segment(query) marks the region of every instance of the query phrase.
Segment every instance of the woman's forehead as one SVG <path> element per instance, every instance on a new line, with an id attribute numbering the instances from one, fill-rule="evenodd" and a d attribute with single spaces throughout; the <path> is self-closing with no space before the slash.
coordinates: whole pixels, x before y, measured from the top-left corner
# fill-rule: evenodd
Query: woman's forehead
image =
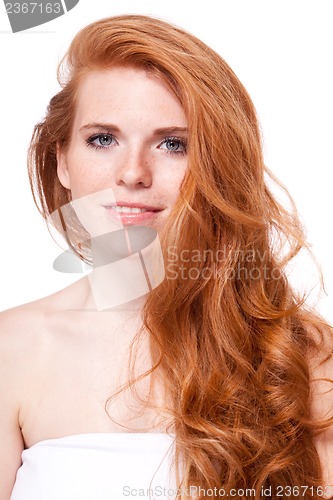
<path id="1" fill-rule="evenodd" d="M 145 117 L 149 116 L 154 120 L 163 119 L 165 127 L 171 126 L 186 127 L 187 122 L 184 110 L 179 100 L 169 86 L 166 80 L 155 74 L 142 69 L 129 67 L 118 67 L 109 69 L 89 71 L 82 79 L 77 89 L 76 112 L 76 121 L 92 121 L 101 120 L 101 115 L 107 118 L 110 114 L 120 119 L 130 116 L 136 117 L 141 116 L 143 121 Z"/>

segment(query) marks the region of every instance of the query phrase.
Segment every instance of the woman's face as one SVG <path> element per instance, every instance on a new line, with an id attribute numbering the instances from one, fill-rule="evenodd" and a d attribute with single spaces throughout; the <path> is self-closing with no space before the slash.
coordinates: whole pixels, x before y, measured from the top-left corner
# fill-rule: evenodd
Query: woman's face
<path id="1" fill-rule="evenodd" d="M 81 83 L 78 92 L 77 106 L 69 146 L 66 152 L 58 151 L 58 175 L 63 186 L 71 190 L 73 200 L 81 199 L 94 200 L 94 209 L 95 217 L 107 218 L 124 225 L 142 224 L 157 229 L 162 227 L 176 200 L 187 166 L 186 144 L 187 140 L 187 121 L 181 104 L 162 79 L 143 70 L 131 68 L 116 68 L 111 70 L 95 71 L 88 74 Z"/>

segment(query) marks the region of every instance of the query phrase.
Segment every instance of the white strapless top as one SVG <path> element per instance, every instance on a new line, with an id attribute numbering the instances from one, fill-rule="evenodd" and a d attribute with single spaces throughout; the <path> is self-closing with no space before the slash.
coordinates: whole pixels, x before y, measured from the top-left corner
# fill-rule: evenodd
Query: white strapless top
<path id="1" fill-rule="evenodd" d="M 175 436 L 164 433 L 88 433 L 41 441 L 22 452 L 22 464 L 18 471 L 15 483 L 10 500 L 124 500 L 129 499 L 174 500 L 176 492 L 175 470 L 173 460 L 174 456 Z"/>

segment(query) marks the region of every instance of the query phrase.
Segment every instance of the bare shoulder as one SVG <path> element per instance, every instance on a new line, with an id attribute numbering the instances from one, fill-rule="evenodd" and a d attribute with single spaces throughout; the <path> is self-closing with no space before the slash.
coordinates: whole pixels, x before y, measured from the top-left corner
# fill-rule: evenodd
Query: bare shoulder
<path id="1" fill-rule="evenodd" d="M 33 352 L 36 345 L 37 339 L 40 335 L 43 319 L 43 310 L 31 304 L 26 305 L 13 308 L 0 313 L 0 357 L 3 364 L 6 359 L 8 363 L 13 364 L 19 359 L 23 362 L 30 352 Z"/>
<path id="2" fill-rule="evenodd" d="M 81 296 L 86 292 L 82 284 L 82 280 L 79 281 L 53 294 L 35 301 L 9 309 L 0 313 L 0 352 L 10 350 L 12 354 L 16 353 L 18 356 L 23 350 L 27 356 L 28 352 L 32 351 L 36 352 L 36 347 L 45 341 L 49 328 L 50 318 L 56 313 L 62 312 L 71 309 L 75 309 L 79 300 L 83 300 Z"/>
<path id="3" fill-rule="evenodd" d="M 27 409 L 29 409 L 32 394 L 36 393 L 42 378 L 46 376 L 49 363 L 53 356 L 55 342 L 54 329 L 55 318 L 62 317 L 61 313 L 76 307 L 78 300 L 82 300 L 82 287 L 75 284 L 52 295 L 30 303 L 4 311 L 0 313 L 0 456 L 0 499 L 9 499 L 14 485 L 17 471 L 21 464 L 21 454 L 26 444 L 24 429 Z"/>
<path id="4" fill-rule="evenodd" d="M 316 421 L 323 421 L 326 419 L 333 418 L 333 329 L 328 325 L 324 325 L 318 328 L 311 326 L 307 328 L 309 336 L 313 340 L 317 347 L 313 349 L 309 358 L 311 399 L 310 406 L 311 417 Z M 315 438 L 315 444 L 321 461 L 322 467 L 324 485 L 329 485 L 333 484 L 333 422 L 327 428 L 320 432 Z"/>
<path id="5" fill-rule="evenodd" d="M 45 314 L 45 309 L 37 302 L 13 308 L 0 313 L 0 393 L 2 400 L 8 396 L 17 407 L 19 413 L 21 403 L 25 392 L 38 368 L 39 362 L 42 358 L 46 343 Z"/>
<path id="6" fill-rule="evenodd" d="M 6 381 L 1 388 L 3 392 L 7 386 L 12 391 L 15 386 L 13 383 L 14 378 L 28 366 L 31 356 L 35 352 L 41 330 L 42 316 L 41 312 L 29 305 L 14 308 L 0 313 L 0 381 Z M 13 384 L 7 383 L 9 379 Z"/>
<path id="7" fill-rule="evenodd" d="M 66 310 L 66 306 L 71 307 L 70 298 L 77 296 L 74 284 L 56 293 L 38 300 L 4 311 L 0 313 L 0 361 L 3 369 L 10 371 L 14 369 L 17 373 L 25 371 L 25 375 L 29 374 L 40 358 L 42 358 L 50 340 L 50 319 L 56 313 Z"/>
<path id="8" fill-rule="evenodd" d="M 54 344 L 54 325 L 58 318 L 63 318 L 69 310 L 76 309 L 86 292 L 85 283 L 81 280 L 53 294 L 35 301 L 4 311 L 0 313 L 0 369 L 2 374 L 7 377 L 23 377 L 18 386 L 26 388 L 32 380 L 34 374 L 38 378 Z"/>
<path id="9" fill-rule="evenodd" d="M 41 352 L 40 345 L 43 317 L 39 308 L 31 305 L 16 308 L 0 313 L 0 405 L 1 409 L 0 416 L 0 440 L 1 444 L 0 451 L 0 498 L 8 499 L 14 484 L 17 470 L 21 463 L 21 454 L 25 444 L 21 430 L 20 419 L 21 403 L 29 385 L 33 370 L 31 369 Z"/>

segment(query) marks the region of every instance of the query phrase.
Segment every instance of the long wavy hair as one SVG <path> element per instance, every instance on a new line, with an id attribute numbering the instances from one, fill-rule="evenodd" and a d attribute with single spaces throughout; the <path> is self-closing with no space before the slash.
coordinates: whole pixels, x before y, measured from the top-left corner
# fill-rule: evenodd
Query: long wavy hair
<path id="1" fill-rule="evenodd" d="M 143 328 L 149 335 L 153 367 L 143 375 L 162 374 L 176 436 L 175 462 L 179 471 L 178 483 L 183 491 L 194 485 L 202 487 L 197 498 L 212 498 L 203 492 L 209 488 L 237 489 L 237 498 L 247 498 L 247 488 L 255 488 L 257 498 L 263 497 L 261 488 L 272 488 L 271 498 L 278 498 L 278 489 L 293 487 L 290 498 L 313 499 L 322 480 L 320 460 L 314 444 L 314 436 L 330 425 L 331 421 L 313 421 L 310 412 L 310 387 L 311 375 L 308 359 L 321 345 L 309 331 L 314 328 L 322 341 L 325 322 L 305 304 L 304 296 L 294 290 L 288 279 L 288 264 L 307 244 L 294 204 L 287 209 L 278 202 L 268 186 L 271 178 L 278 182 L 264 165 L 260 131 L 255 109 L 246 90 L 223 59 L 194 36 L 161 20 L 139 15 L 125 15 L 97 21 L 84 28 L 76 35 L 58 69 L 58 79 L 63 89 L 51 99 L 44 121 L 36 125 L 29 151 L 29 169 L 34 198 L 45 217 L 70 201 L 70 192 L 61 185 L 57 176 L 56 146 L 66 149 L 70 141 L 78 87 L 86 74 L 94 70 L 125 66 L 142 68 L 164 79 L 182 104 L 189 124 L 188 167 L 176 204 L 160 235 L 165 260 L 166 278 L 148 297 L 143 312 Z M 131 376 L 128 387 L 135 386 Z M 74 249 L 84 258 L 80 249 Z"/>

